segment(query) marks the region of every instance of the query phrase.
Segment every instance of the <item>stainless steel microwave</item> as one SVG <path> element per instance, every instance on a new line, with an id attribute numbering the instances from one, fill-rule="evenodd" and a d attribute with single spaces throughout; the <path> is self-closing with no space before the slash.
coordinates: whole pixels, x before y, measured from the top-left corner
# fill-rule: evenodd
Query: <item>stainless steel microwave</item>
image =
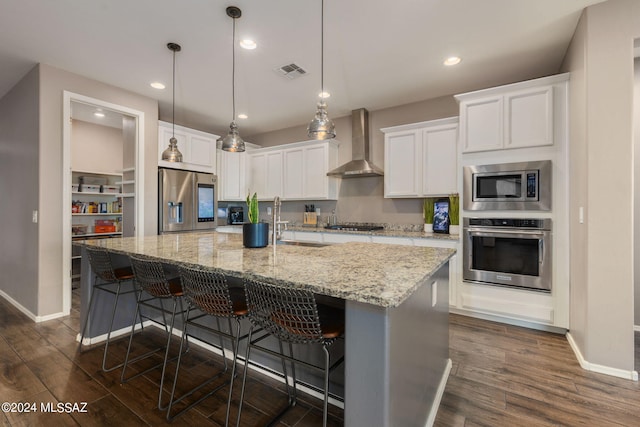
<path id="1" fill-rule="evenodd" d="M 551 160 L 541 161 L 473 166 L 465 166 L 463 172 L 463 181 L 464 189 L 463 206 L 465 210 L 508 210 L 547 211 L 551 209 Z"/>

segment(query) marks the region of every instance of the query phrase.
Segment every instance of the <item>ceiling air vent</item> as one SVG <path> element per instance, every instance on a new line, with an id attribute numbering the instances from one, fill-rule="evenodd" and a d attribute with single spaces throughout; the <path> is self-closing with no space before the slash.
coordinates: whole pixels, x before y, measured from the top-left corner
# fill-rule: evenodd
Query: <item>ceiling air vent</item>
<path id="1" fill-rule="evenodd" d="M 294 63 L 284 65 L 274 70 L 278 72 L 288 79 L 292 79 L 300 77 L 306 74 L 306 70 Z"/>

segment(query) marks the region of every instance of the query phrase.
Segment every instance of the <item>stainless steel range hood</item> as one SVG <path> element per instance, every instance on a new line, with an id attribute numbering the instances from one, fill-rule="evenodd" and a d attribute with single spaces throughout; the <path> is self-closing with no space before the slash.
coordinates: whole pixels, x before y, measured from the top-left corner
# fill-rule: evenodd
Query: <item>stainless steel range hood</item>
<path id="1" fill-rule="evenodd" d="M 383 176 L 383 170 L 373 164 L 370 158 L 370 147 L 369 132 L 368 111 L 363 108 L 352 111 L 352 160 L 341 166 L 327 173 L 328 176 L 348 178 L 379 176 Z"/>

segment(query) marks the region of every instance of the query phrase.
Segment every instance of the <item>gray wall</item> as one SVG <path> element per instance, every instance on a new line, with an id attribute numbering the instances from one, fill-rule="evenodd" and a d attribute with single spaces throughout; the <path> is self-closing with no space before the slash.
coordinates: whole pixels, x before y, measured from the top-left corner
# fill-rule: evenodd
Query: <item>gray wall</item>
<path id="1" fill-rule="evenodd" d="M 0 293 L 17 302 L 26 310 L 33 313 L 37 312 L 38 298 L 38 251 L 39 225 L 32 222 L 31 213 L 39 208 L 38 195 L 40 190 L 38 169 L 39 159 L 39 73 L 38 69 L 33 69 L 0 100 L 0 180 L 0 193 L 4 199 L 0 206 L 0 216 L 2 235 L 0 242 Z"/>
<path id="2" fill-rule="evenodd" d="M 362 222 L 416 224 L 422 224 L 422 199 L 383 199 L 383 177 L 341 179 L 338 202 L 328 201 L 316 203 L 316 207 L 320 207 L 323 218 L 335 208 L 340 222 Z M 375 165 L 384 168 L 384 134 L 379 130 L 382 128 L 449 117 L 458 116 L 458 105 L 452 95 L 370 112 L 369 111 L 370 135 L 372 146 L 371 155 Z M 300 126 L 247 137 L 247 141 L 263 146 L 272 146 L 308 140 L 305 124 Z M 332 118 L 336 126 L 337 138 L 340 142 L 339 151 L 339 166 L 351 159 L 351 116 Z M 282 212 L 283 219 L 301 222 L 305 202 L 284 202 Z"/>
<path id="3" fill-rule="evenodd" d="M 570 332 L 584 359 L 591 364 L 627 371 L 634 370 L 633 303 L 633 222 L 633 79 L 633 40 L 640 35 L 640 3 L 633 0 L 617 0 L 598 4 L 586 9 L 582 16 L 567 55 L 563 69 L 571 72 L 570 158 L 571 302 Z M 581 225 L 577 219 L 580 206 L 584 207 L 585 222 Z"/>
<path id="4" fill-rule="evenodd" d="M 640 168 L 637 166 L 640 161 L 640 58 L 634 59 L 634 98 L 633 121 L 634 133 L 633 137 L 634 145 L 634 159 L 636 159 L 634 166 L 634 243 L 634 320 L 634 325 L 640 329 Z M 636 46 L 640 45 L 640 38 L 636 42 Z"/>
<path id="5" fill-rule="evenodd" d="M 62 170 L 63 145 L 62 141 L 63 95 L 64 90 L 145 112 L 145 187 L 144 201 L 148 219 L 141 234 L 155 234 L 157 227 L 156 211 L 157 195 L 156 183 L 157 127 L 158 110 L 157 101 L 40 63 L 0 100 L 0 115 L 2 150 L 0 173 L 5 199 L 11 203 L 2 203 L 3 237 L 0 247 L 2 251 L 0 289 L 37 318 L 62 314 L 62 278 L 67 272 L 62 271 L 62 241 L 69 237 L 62 235 Z M 31 224 L 31 211 L 39 209 L 39 224 Z"/>

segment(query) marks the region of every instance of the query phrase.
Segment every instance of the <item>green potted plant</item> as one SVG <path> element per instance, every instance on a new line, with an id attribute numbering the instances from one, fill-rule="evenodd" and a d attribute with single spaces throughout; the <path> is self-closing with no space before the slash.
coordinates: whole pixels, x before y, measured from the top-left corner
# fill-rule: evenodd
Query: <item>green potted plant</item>
<path id="1" fill-rule="evenodd" d="M 459 195 L 456 193 L 449 196 L 449 219 L 450 223 L 449 228 L 449 234 L 459 234 L 459 214 L 460 216 L 459 207 Z"/>
<path id="2" fill-rule="evenodd" d="M 246 199 L 249 223 L 243 223 L 243 245 L 248 248 L 260 248 L 268 245 L 269 227 L 269 223 L 259 223 L 259 209 L 257 193 L 254 193 L 252 197 L 249 192 Z"/>
<path id="3" fill-rule="evenodd" d="M 425 232 L 433 232 L 434 205 L 434 198 L 425 198 L 424 200 L 423 207 L 424 229 Z"/>

